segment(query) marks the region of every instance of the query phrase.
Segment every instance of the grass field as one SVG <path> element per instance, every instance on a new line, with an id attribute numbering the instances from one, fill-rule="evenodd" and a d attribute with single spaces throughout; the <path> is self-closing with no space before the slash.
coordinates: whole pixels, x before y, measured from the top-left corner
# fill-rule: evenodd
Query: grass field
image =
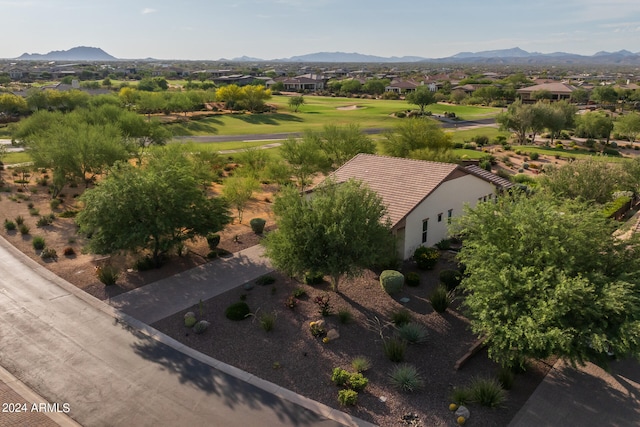
<path id="1" fill-rule="evenodd" d="M 405 101 L 393 100 L 378 100 L 306 96 L 305 103 L 296 114 L 288 110 L 288 96 L 275 96 L 268 102 L 278 107 L 278 112 L 271 114 L 233 114 L 212 116 L 184 123 L 176 123 L 168 126 L 175 136 L 202 135 L 231 135 L 294 132 L 300 132 L 307 129 L 320 130 L 327 124 L 345 125 L 352 123 L 358 124 L 361 128 L 391 128 L 400 120 L 391 116 L 392 113 L 409 109 L 413 107 Z M 496 108 L 447 105 L 436 104 L 428 107 L 434 114 L 441 114 L 446 111 L 453 112 L 463 120 L 472 120 L 482 118 L 494 117 L 500 110 Z"/>
<path id="2" fill-rule="evenodd" d="M 501 135 L 507 138 L 510 136 L 510 132 L 506 131 L 501 131 L 496 128 L 490 127 L 482 127 L 482 128 L 462 130 L 451 132 L 454 143 L 458 142 L 462 143 L 470 141 L 474 136 L 487 136 L 491 144 L 497 136 Z"/>
<path id="3" fill-rule="evenodd" d="M 623 162 L 629 158 L 603 155 L 597 152 L 592 152 L 582 149 L 573 149 L 569 150 L 563 149 L 550 148 L 535 146 L 524 145 L 522 146 L 512 146 L 513 151 L 518 150 L 524 153 L 529 153 L 538 152 L 536 153 L 552 156 L 559 156 L 565 158 L 585 159 L 591 157 L 600 157 L 608 162 Z"/>
<path id="4" fill-rule="evenodd" d="M 12 164 L 21 163 L 31 162 L 32 160 L 31 156 L 25 152 L 12 152 L 6 154 L 3 158 L 2 162 L 8 165 Z"/>

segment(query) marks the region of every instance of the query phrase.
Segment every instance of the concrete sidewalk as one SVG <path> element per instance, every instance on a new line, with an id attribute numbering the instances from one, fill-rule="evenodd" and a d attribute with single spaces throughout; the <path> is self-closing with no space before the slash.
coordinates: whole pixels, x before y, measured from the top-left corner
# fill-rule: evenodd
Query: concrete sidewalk
<path id="1" fill-rule="evenodd" d="M 613 361 L 610 367 L 610 373 L 591 363 L 583 367 L 575 368 L 559 360 L 510 423 L 508 427 L 556 427 L 567 426 L 598 427 L 604 426 L 631 427 L 640 425 L 640 364 L 637 360 Z"/>
<path id="2" fill-rule="evenodd" d="M 269 260 L 263 256 L 264 249 L 260 244 L 235 253 L 231 257 L 219 259 L 111 298 L 108 303 L 119 310 L 145 323 L 150 324 L 181 311 L 189 308 L 201 301 L 209 299 L 273 271 Z"/>

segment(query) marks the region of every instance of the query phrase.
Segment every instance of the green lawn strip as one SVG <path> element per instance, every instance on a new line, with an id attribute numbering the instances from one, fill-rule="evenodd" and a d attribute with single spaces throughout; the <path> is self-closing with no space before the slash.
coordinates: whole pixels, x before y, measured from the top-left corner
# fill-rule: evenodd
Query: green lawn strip
<path id="1" fill-rule="evenodd" d="M 21 163 L 32 162 L 33 160 L 29 154 L 25 152 L 10 152 L 3 156 L 2 162 L 6 165 L 8 165 Z"/>
<path id="2" fill-rule="evenodd" d="M 454 143 L 458 142 L 462 143 L 471 141 L 472 138 L 476 136 L 487 136 L 491 144 L 497 136 L 502 135 L 508 138 L 511 132 L 505 131 L 500 131 L 499 129 L 491 127 L 481 127 L 475 129 L 457 130 L 452 132 L 449 128 L 445 132 L 451 133 L 453 138 Z"/>
<path id="3" fill-rule="evenodd" d="M 520 146 L 514 145 L 511 150 L 515 151 L 518 150 L 524 153 L 531 153 L 535 152 L 550 156 L 560 156 L 560 158 L 565 158 L 585 159 L 591 157 L 601 157 L 604 161 L 611 162 L 623 162 L 629 158 L 603 155 L 598 152 L 591 152 L 587 150 L 579 149 L 573 149 L 569 150 L 526 145 Z"/>

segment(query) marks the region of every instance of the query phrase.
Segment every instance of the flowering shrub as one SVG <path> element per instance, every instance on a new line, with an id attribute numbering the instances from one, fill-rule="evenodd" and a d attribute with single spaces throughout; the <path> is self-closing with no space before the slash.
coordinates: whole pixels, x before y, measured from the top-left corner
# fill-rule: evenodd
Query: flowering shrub
<path id="1" fill-rule="evenodd" d="M 319 313 L 323 316 L 326 317 L 331 315 L 332 313 L 332 308 L 330 302 L 330 298 L 328 294 L 326 294 L 321 296 L 317 296 L 314 300 L 315 304 L 317 304 L 319 309 Z"/>
<path id="2" fill-rule="evenodd" d="M 416 249 L 414 253 L 413 257 L 419 269 L 430 270 L 434 268 L 440 256 L 440 252 L 435 248 L 429 247 L 425 247 L 421 246 Z"/>

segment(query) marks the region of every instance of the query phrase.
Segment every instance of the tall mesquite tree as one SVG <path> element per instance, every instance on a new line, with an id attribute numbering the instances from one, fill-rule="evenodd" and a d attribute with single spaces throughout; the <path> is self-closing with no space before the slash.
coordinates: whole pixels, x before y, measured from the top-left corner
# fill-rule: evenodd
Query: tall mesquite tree
<path id="1" fill-rule="evenodd" d="M 466 266 L 466 275 L 461 284 L 467 293 L 464 304 L 470 317 L 473 332 L 486 338 L 490 357 L 506 366 L 519 365 L 527 358 L 544 358 L 554 355 L 576 364 L 591 361 L 605 361 L 610 350 L 620 357 L 640 355 L 640 289 L 638 240 L 622 241 L 611 235 L 614 228 L 598 209 L 584 203 L 539 195 L 531 197 L 518 194 L 499 199 L 496 203 L 482 203 L 471 209 L 455 224 L 455 232 L 464 236 L 464 243 L 458 259 Z"/>

